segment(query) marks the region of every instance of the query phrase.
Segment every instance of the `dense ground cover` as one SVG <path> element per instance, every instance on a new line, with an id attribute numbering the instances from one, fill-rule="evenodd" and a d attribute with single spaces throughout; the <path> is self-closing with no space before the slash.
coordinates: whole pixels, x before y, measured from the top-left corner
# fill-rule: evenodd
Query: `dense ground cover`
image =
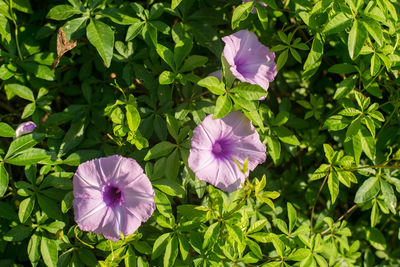
<path id="1" fill-rule="evenodd" d="M 0 266 L 368 266 L 400 266 L 400 214 L 397 198 L 400 192 L 400 154 L 399 93 L 400 42 L 399 2 L 392 0 L 365 1 L 361 0 L 267 0 L 253 1 L 195 0 L 152 1 L 100 0 L 37 1 L 33 0 L 0 0 Z"/>

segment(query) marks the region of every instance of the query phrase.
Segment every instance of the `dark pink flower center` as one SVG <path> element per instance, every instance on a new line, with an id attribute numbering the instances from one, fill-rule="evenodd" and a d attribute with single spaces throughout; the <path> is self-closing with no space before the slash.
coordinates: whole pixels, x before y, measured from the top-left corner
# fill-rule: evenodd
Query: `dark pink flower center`
<path id="1" fill-rule="evenodd" d="M 113 207 L 122 203 L 123 199 L 123 195 L 122 192 L 119 187 L 118 187 L 114 185 L 108 185 L 104 188 L 103 193 L 103 199 L 107 206 L 112 207 Z"/>
<path id="2" fill-rule="evenodd" d="M 212 151 L 213 155 L 218 159 L 229 158 L 231 153 L 231 144 L 229 141 L 222 139 L 218 139 L 220 140 L 215 140 L 217 141 L 213 144 Z"/>

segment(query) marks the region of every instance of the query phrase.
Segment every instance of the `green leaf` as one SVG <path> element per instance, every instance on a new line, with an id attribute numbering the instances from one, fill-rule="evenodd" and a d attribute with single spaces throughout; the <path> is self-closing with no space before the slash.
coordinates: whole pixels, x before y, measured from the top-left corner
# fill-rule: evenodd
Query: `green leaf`
<path id="1" fill-rule="evenodd" d="M 300 63 L 302 63 L 302 60 L 300 55 L 295 49 L 291 48 L 290 47 L 290 51 L 292 55 L 295 59 L 297 61 Z"/>
<path id="2" fill-rule="evenodd" d="M 43 195 L 39 194 L 37 194 L 37 200 L 40 207 L 49 217 L 62 221 L 63 219 L 62 212 L 61 214 L 60 208 L 53 200 Z"/>
<path id="3" fill-rule="evenodd" d="M 385 237 L 382 233 L 382 232 L 375 228 L 367 228 L 365 234 L 366 232 L 366 238 L 375 249 L 380 250 L 385 250 L 387 246 Z"/>
<path id="4" fill-rule="evenodd" d="M 252 1 L 247 3 L 239 5 L 240 6 L 236 7 L 233 13 L 231 23 L 232 29 L 234 29 L 238 27 L 241 21 L 243 21 L 248 17 L 250 13 L 253 8 L 254 3 Z"/>
<path id="5" fill-rule="evenodd" d="M 114 32 L 111 27 L 104 23 L 100 21 L 95 19 L 91 19 L 86 29 L 86 34 L 89 41 L 97 50 L 102 59 L 103 59 L 106 66 L 110 67 L 113 56 L 114 40 Z"/>
<path id="6" fill-rule="evenodd" d="M 376 21 L 367 17 L 364 17 L 362 21 L 362 22 L 364 26 L 372 37 L 378 44 L 380 46 L 384 45 L 383 44 L 383 33 L 380 24 Z"/>
<path id="7" fill-rule="evenodd" d="M 30 216 L 32 212 L 35 205 L 35 198 L 36 197 L 32 196 L 28 198 L 27 198 L 22 201 L 21 202 L 19 207 L 18 216 L 21 223 L 25 223 L 26 221 Z"/>
<path id="8" fill-rule="evenodd" d="M 356 203 L 363 203 L 368 201 L 372 199 L 378 194 L 380 190 L 380 186 L 379 179 L 376 177 L 370 177 L 370 178 L 363 182 L 363 183 L 359 188 L 356 193 L 354 201 Z"/>
<path id="9" fill-rule="evenodd" d="M 151 148 L 146 155 L 144 159 L 146 161 L 164 156 L 170 153 L 176 146 L 176 145 L 171 143 L 167 141 L 162 141 Z"/>
<path id="10" fill-rule="evenodd" d="M 169 241 L 165 249 L 165 252 L 163 260 L 164 266 L 173 266 L 179 251 L 178 250 L 178 240 L 175 234 Z"/>
<path id="11" fill-rule="evenodd" d="M 166 47 L 160 44 L 157 44 L 156 49 L 157 52 L 160 57 L 169 65 L 172 70 L 175 70 L 174 57 L 174 55 L 172 51 Z"/>
<path id="12" fill-rule="evenodd" d="M 273 239 L 272 237 L 272 243 L 278 254 L 283 260 L 284 257 L 285 245 L 276 235 Z"/>
<path id="13" fill-rule="evenodd" d="M 248 235 L 257 232 L 261 231 L 264 228 L 268 221 L 265 219 L 261 219 L 263 220 L 259 220 L 251 224 L 246 233 L 246 235 Z"/>
<path id="14" fill-rule="evenodd" d="M 21 116 L 21 119 L 24 119 L 30 116 L 35 112 L 36 108 L 36 103 L 29 103 L 29 104 L 25 106 L 24 110 Z"/>
<path id="15" fill-rule="evenodd" d="M 223 95 L 225 92 L 225 85 L 218 80 L 218 78 L 211 76 L 207 76 L 209 77 L 204 78 L 197 83 L 200 86 L 204 87 L 208 89 L 213 93 L 217 95 Z"/>
<path id="16" fill-rule="evenodd" d="M 209 248 L 215 243 L 219 236 L 220 232 L 220 222 L 216 222 L 214 223 L 208 227 L 204 235 L 203 249 L 207 249 Z"/>
<path id="17" fill-rule="evenodd" d="M 243 233 L 242 229 L 238 226 L 236 225 L 232 225 L 226 224 L 226 227 L 230 236 L 233 239 L 239 244 L 241 244 L 243 241 Z"/>
<path id="18" fill-rule="evenodd" d="M 93 159 L 101 157 L 103 155 L 101 151 L 92 149 L 94 150 L 82 150 L 74 151 L 76 152 L 70 154 L 66 159 L 62 161 L 62 163 L 71 166 L 77 166 L 82 163 Z"/>
<path id="19" fill-rule="evenodd" d="M 155 198 L 154 198 L 156 205 L 158 211 L 163 215 L 168 218 L 172 216 L 172 211 L 171 204 L 168 198 L 165 194 L 158 190 L 155 190 Z"/>
<path id="20" fill-rule="evenodd" d="M 2 122 L 0 122 L 0 137 L 15 137 L 16 133 L 15 135 L 15 130 L 10 126 L 6 123 Z"/>
<path id="21" fill-rule="evenodd" d="M 306 258 L 311 254 L 311 251 L 307 249 L 303 248 L 298 248 L 298 249 L 293 251 L 286 259 L 286 260 L 291 261 L 301 261 Z"/>
<path id="22" fill-rule="evenodd" d="M 171 236 L 171 233 L 164 233 L 156 239 L 154 243 L 152 252 L 151 257 L 153 259 L 155 259 L 159 257 L 163 254 L 165 253 L 165 249 Z"/>
<path id="23" fill-rule="evenodd" d="M 277 60 L 277 71 L 278 71 L 284 66 L 287 61 L 288 57 L 288 49 L 285 50 L 281 53 L 280 54 Z"/>
<path id="24" fill-rule="evenodd" d="M 270 154 L 273 160 L 275 165 L 276 165 L 280 157 L 281 151 L 281 145 L 278 139 L 279 138 L 277 138 L 273 136 L 266 136 L 268 153 Z"/>
<path id="25" fill-rule="evenodd" d="M 20 137 L 16 139 L 12 142 L 4 159 L 5 159 L 8 163 L 10 158 L 16 155 L 25 150 L 29 149 L 37 144 L 44 138 L 44 134 L 40 134 L 34 133 L 32 134 L 28 134 Z M 43 155 L 42 149 L 37 149 L 30 152 L 34 154 L 39 154 Z M 19 155 L 21 159 L 22 158 L 26 158 L 28 157 L 24 156 Z"/>
<path id="26" fill-rule="evenodd" d="M 42 236 L 40 246 L 40 251 L 45 264 L 49 267 L 56 267 L 57 265 L 58 257 L 58 253 L 57 244 L 55 240 Z"/>
<path id="27" fill-rule="evenodd" d="M 343 13 L 338 13 L 328 21 L 322 32 L 326 34 L 326 35 L 343 32 L 351 23 L 352 21 L 352 19 L 348 17 Z"/>
<path id="28" fill-rule="evenodd" d="M 346 137 L 345 141 L 350 140 L 351 138 L 359 133 L 361 126 L 361 117 L 356 117 L 358 118 L 354 119 L 348 128 L 346 132 Z"/>
<path id="29" fill-rule="evenodd" d="M 165 85 L 170 84 L 174 82 L 176 75 L 172 72 L 168 71 L 164 71 L 160 74 L 159 78 L 159 82 L 160 84 Z"/>
<path id="30" fill-rule="evenodd" d="M 323 52 L 324 46 L 322 37 L 320 34 L 316 34 L 312 44 L 311 50 L 304 64 L 303 69 L 304 70 L 302 75 L 304 80 L 306 80 L 312 77 L 317 71 L 321 63 L 322 59 Z"/>
<path id="31" fill-rule="evenodd" d="M 339 115 L 348 116 L 354 116 L 358 115 L 362 113 L 361 111 L 355 108 L 349 107 L 350 108 L 346 108 L 342 110 L 338 113 Z"/>
<path id="32" fill-rule="evenodd" d="M 376 146 L 374 138 L 373 138 L 365 127 L 361 127 L 361 132 L 360 130 L 358 134 L 361 142 L 362 149 L 369 159 L 374 160 L 375 158 L 376 150 Z"/>
<path id="33" fill-rule="evenodd" d="M 55 74 L 54 72 L 50 70 L 49 66 L 44 65 L 36 63 L 37 62 L 21 62 L 20 64 L 22 68 L 28 72 L 33 74 L 38 78 L 43 79 L 49 81 L 54 81 L 55 79 Z"/>
<path id="34" fill-rule="evenodd" d="M 246 239 L 245 242 L 249 248 L 254 254 L 258 259 L 262 259 L 262 252 L 260 247 L 257 243 L 250 239 Z"/>
<path id="35" fill-rule="evenodd" d="M 357 72 L 357 69 L 353 65 L 346 63 L 339 63 L 341 64 L 336 64 L 332 66 L 328 69 L 328 72 L 339 74 L 348 74 L 352 73 Z"/>
<path id="36" fill-rule="evenodd" d="M 13 8 L 25 13 L 33 14 L 33 10 L 32 8 L 29 0 L 13 0 Z"/>
<path id="37" fill-rule="evenodd" d="M 5 160 L 7 162 L 6 163 L 19 166 L 24 166 L 34 164 L 46 159 L 50 158 L 49 154 L 46 150 L 37 148 L 30 148 L 16 155 Z"/>
<path id="38" fill-rule="evenodd" d="M 136 132 L 140 124 L 141 120 L 138 110 L 132 105 L 129 104 L 125 106 L 126 110 L 126 120 L 129 128 L 132 132 Z"/>
<path id="39" fill-rule="evenodd" d="M 293 145 L 297 146 L 301 144 L 300 143 L 297 138 L 290 130 L 283 126 L 278 126 L 280 127 L 275 127 L 274 130 L 277 136 L 282 142 Z"/>
<path id="40" fill-rule="evenodd" d="M 179 4 L 184 0 L 172 0 L 171 7 L 172 10 L 177 9 L 175 8 L 179 6 Z"/>
<path id="41" fill-rule="evenodd" d="M 246 83 L 242 82 L 229 91 L 237 94 L 241 97 L 247 100 L 257 100 L 267 95 L 267 91 L 260 86 L 258 85 Z"/>
<path id="42" fill-rule="evenodd" d="M 107 8 L 100 11 L 100 14 L 109 18 L 114 22 L 121 25 L 130 25 L 135 24 L 139 22 L 142 22 L 137 18 L 133 17 L 133 13 L 130 8 L 123 4 L 118 8 Z"/>
<path id="43" fill-rule="evenodd" d="M 145 41 L 149 46 L 154 45 L 152 46 L 157 47 L 157 29 L 154 25 L 149 22 L 147 22 L 144 27 L 142 31 L 142 36 Z"/>
<path id="44" fill-rule="evenodd" d="M 353 75 L 345 79 L 338 84 L 337 89 L 333 98 L 336 99 L 340 99 L 345 97 L 354 89 L 356 84 L 358 80 L 358 76 L 357 75 Z"/>
<path id="45" fill-rule="evenodd" d="M 51 8 L 46 17 L 50 19 L 57 20 L 64 20 L 69 18 L 76 14 L 81 14 L 82 12 L 81 10 L 77 8 L 70 5 L 57 5 L 52 8 Z"/>
<path id="46" fill-rule="evenodd" d="M 23 85 L 17 84 L 6 84 L 5 86 L 5 90 L 8 91 L 9 91 L 18 96 L 22 98 L 33 102 L 35 99 L 32 90 L 27 87 Z"/>
<path id="47" fill-rule="evenodd" d="M 297 218 L 297 214 L 296 210 L 290 202 L 287 202 L 288 217 L 289 221 L 289 232 L 291 233 L 293 230 L 296 224 Z"/>
<path id="48" fill-rule="evenodd" d="M 337 131 L 341 130 L 345 128 L 350 124 L 351 120 L 348 118 L 344 117 L 340 115 L 333 115 L 326 120 L 322 128 L 323 129 L 328 129 L 332 131 Z"/>
<path id="49" fill-rule="evenodd" d="M 228 114 L 231 111 L 232 107 L 232 102 L 230 98 L 226 93 L 225 95 L 223 95 L 219 96 L 216 102 L 213 119 L 221 118 Z"/>
<path id="50" fill-rule="evenodd" d="M 193 41 L 191 39 L 185 38 L 183 39 L 175 45 L 174 50 L 174 55 L 173 55 L 176 68 L 179 69 L 183 61 L 188 55 L 192 49 L 193 45 Z"/>
<path id="51" fill-rule="evenodd" d="M 178 152 L 178 149 L 175 149 L 168 157 L 166 163 L 168 167 L 165 173 L 165 175 L 168 179 L 173 180 L 177 179 L 180 167 L 180 160 Z"/>
<path id="52" fill-rule="evenodd" d="M 328 186 L 330 193 L 332 201 L 332 203 L 334 203 L 339 193 L 339 181 L 338 177 L 337 172 L 333 171 L 331 171 L 328 177 Z"/>
<path id="53" fill-rule="evenodd" d="M 74 19 L 70 20 L 69 20 L 62 26 L 64 27 L 62 27 L 65 33 L 65 36 L 67 40 L 76 40 L 77 38 L 77 36 L 80 32 L 86 25 L 86 21 L 88 20 L 88 17 L 85 16 Z"/>
<path id="54" fill-rule="evenodd" d="M 41 256 L 40 252 L 40 248 L 41 236 L 35 233 L 31 236 L 31 237 L 29 241 L 27 250 L 29 259 L 32 265 L 35 266 L 37 265 Z"/>
<path id="55" fill-rule="evenodd" d="M 74 196 L 72 191 L 66 194 L 61 202 L 61 209 L 62 213 L 67 213 L 70 208 L 72 207 L 73 203 Z"/>
<path id="56" fill-rule="evenodd" d="M 71 124 L 71 126 L 65 135 L 63 140 L 60 146 L 58 156 L 64 155 L 79 144 L 84 138 L 84 134 L 88 125 L 89 122 L 86 116 L 83 116 L 78 118 L 74 121 Z"/>
<path id="57" fill-rule="evenodd" d="M 165 193 L 171 196 L 175 196 L 181 198 L 183 198 L 186 194 L 185 190 L 181 185 L 174 181 L 170 179 L 162 179 L 160 180 L 152 181 L 152 185 Z"/>
<path id="58" fill-rule="evenodd" d="M 126 35 L 125 41 L 129 41 L 133 39 L 141 32 L 145 25 L 145 22 L 138 20 L 136 22 L 131 24 L 128 29 Z"/>
<path id="59" fill-rule="evenodd" d="M 9 182 L 9 176 L 4 165 L 4 162 L 0 162 L 0 197 L 2 197 L 5 193 L 7 190 Z"/>
<path id="60" fill-rule="evenodd" d="M 383 179 L 380 179 L 381 192 L 382 192 L 384 199 L 384 201 L 385 203 L 393 214 L 396 214 L 397 200 L 393 189 L 391 185 Z"/>
<path id="61" fill-rule="evenodd" d="M 376 227 L 374 226 L 378 223 L 379 217 L 379 209 L 377 200 L 376 199 L 372 201 L 372 208 L 370 217 L 370 221 L 371 227 Z"/>
<path id="62" fill-rule="evenodd" d="M 167 127 L 168 131 L 173 138 L 177 141 L 179 141 L 179 133 L 178 135 L 179 129 L 179 124 L 176 118 L 173 116 L 169 114 L 166 114 L 166 119 Z"/>
<path id="63" fill-rule="evenodd" d="M 364 118 L 365 122 L 365 124 L 373 137 L 375 137 L 375 124 L 373 120 L 369 116 L 365 116 Z"/>
<path id="64" fill-rule="evenodd" d="M 365 29 L 364 24 L 360 22 L 356 19 L 354 22 L 351 30 L 348 37 L 348 49 L 350 57 L 353 59 L 357 58 L 357 57 L 360 53 L 363 46 L 367 38 L 367 30 Z"/>
<path id="65" fill-rule="evenodd" d="M 4 234 L 3 239 L 6 241 L 10 242 L 14 242 L 21 241 L 27 238 L 30 234 L 32 230 L 32 228 L 26 226 L 21 224 L 20 224 L 15 227 L 11 228 L 8 232 Z"/>
<path id="66" fill-rule="evenodd" d="M 317 169 L 316 169 L 310 179 L 310 181 L 313 181 L 318 180 L 324 177 L 328 172 L 330 168 L 330 165 L 328 164 L 323 164 Z"/>
<path id="67" fill-rule="evenodd" d="M 184 61 L 183 65 L 180 69 L 179 72 L 181 73 L 194 70 L 195 69 L 204 65 L 208 60 L 208 58 L 204 56 L 195 55 L 191 55 Z"/>
<path id="68" fill-rule="evenodd" d="M 283 220 L 276 218 L 277 219 L 273 219 L 273 222 L 276 227 L 283 233 L 287 235 L 289 234 L 287 225 Z"/>

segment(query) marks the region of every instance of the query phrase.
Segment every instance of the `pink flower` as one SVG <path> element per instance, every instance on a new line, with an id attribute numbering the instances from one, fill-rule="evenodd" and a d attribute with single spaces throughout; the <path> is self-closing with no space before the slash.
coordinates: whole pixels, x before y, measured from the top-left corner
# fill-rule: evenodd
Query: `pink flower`
<path id="1" fill-rule="evenodd" d="M 240 188 L 250 171 L 254 170 L 257 165 L 263 163 L 266 159 L 266 147 L 260 140 L 258 133 L 248 118 L 238 111 L 234 111 L 220 119 L 213 120 L 211 115 L 207 116 L 194 130 L 194 135 L 191 142 L 190 154 L 188 160 L 189 166 L 199 179 L 207 182 L 227 192 L 232 192 Z M 246 173 L 241 172 L 234 160 L 235 159 L 242 165 L 248 157 L 248 169 Z"/>
<path id="2" fill-rule="evenodd" d="M 28 133 L 32 132 L 36 127 L 37 127 L 35 123 L 31 121 L 27 121 L 29 122 L 25 122 L 19 125 L 16 130 L 16 138 Z"/>
<path id="3" fill-rule="evenodd" d="M 119 240 L 121 231 L 125 236 L 133 234 L 141 224 L 149 219 L 155 210 L 154 191 L 151 183 L 140 166 L 135 160 L 117 155 L 92 160 L 81 164 L 78 168 L 73 179 L 74 188 L 73 189 L 74 199 L 73 203 L 75 215 L 75 220 L 82 231 L 91 231 L 97 234 L 102 234 L 108 239 L 115 241 Z"/>
<path id="4" fill-rule="evenodd" d="M 231 35 L 223 37 L 222 39 L 225 43 L 223 54 L 228 63 L 232 66 L 230 69 L 234 76 L 243 82 L 247 82 L 251 84 L 256 84 L 267 90 L 271 81 L 273 81 L 277 73 L 275 60 L 275 54 L 272 52 L 268 53 L 269 49 L 259 42 L 257 36 L 253 33 L 246 30 L 241 30 Z"/>

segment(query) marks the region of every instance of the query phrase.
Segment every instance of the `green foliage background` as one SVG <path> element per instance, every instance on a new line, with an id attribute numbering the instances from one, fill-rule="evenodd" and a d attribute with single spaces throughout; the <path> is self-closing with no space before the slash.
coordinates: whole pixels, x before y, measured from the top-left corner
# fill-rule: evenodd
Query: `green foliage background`
<path id="1" fill-rule="evenodd" d="M 0 0 L 0 266 L 7 266 L 266 266 L 400 266 L 400 216 L 397 198 L 400 192 L 399 107 L 400 27 L 398 2 L 389 0 L 364 1 L 360 0 L 262 0 L 266 7 L 252 2 L 213 0 L 134 1 L 123 0 L 70 0 L 66 1 Z M 117 154 L 135 158 L 144 168 L 156 191 L 157 212 L 133 234 L 116 243 L 105 240 L 102 236 L 80 231 L 73 220 L 72 199 L 72 178 L 77 166 L 88 159 Z M 193 129 L 208 113 L 220 118 L 234 109 L 242 111 L 252 120 L 268 150 L 268 160 L 252 172 L 244 188 L 229 195 L 198 180 L 187 166 L 187 161 Z M 275 52 L 279 73 L 270 86 L 266 100 L 258 101 L 263 92 L 260 87 L 234 81 L 226 61 L 221 56 L 223 44 L 220 38 L 244 28 L 256 33 L 262 43 Z M 55 71 L 50 68 L 57 56 L 57 32 L 61 26 L 68 41 L 77 41 L 77 46 L 63 56 Z M 32 120 L 39 126 L 33 133 L 14 139 L 16 126 L 26 119 Z M 218 69 L 223 69 L 223 81 L 206 75 Z"/>

